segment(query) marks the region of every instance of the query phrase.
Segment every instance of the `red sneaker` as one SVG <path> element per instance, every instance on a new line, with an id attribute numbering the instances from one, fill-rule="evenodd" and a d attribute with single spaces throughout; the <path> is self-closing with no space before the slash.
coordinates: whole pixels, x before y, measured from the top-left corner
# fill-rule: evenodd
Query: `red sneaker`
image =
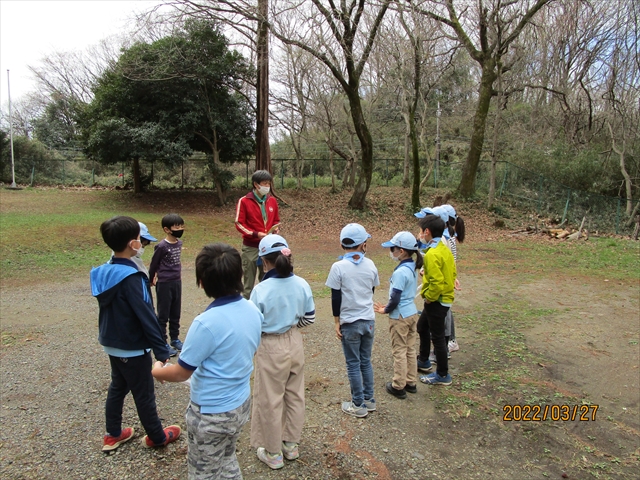
<path id="1" fill-rule="evenodd" d="M 154 444 L 149 438 L 146 434 L 142 440 L 143 446 L 147 448 L 152 448 L 161 447 L 173 442 L 177 440 L 180 436 L 181 432 L 181 427 L 174 425 L 164 428 L 164 432 L 166 436 L 164 443 L 158 444 Z"/>
<path id="2" fill-rule="evenodd" d="M 134 434 L 134 428 L 129 427 L 122 430 L 120 436 L 116 437 L 109 435 L 104 435 L 102 451 L 109 451 L 117 449 L 121 444 L 126 442 L 132 439 Z"/>

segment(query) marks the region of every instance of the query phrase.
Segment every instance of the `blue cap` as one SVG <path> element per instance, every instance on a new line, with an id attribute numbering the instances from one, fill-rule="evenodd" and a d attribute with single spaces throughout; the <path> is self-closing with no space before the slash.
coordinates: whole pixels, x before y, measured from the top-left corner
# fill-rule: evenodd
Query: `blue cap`
<path id="1" fill-rule="evenodd" d="M 443 207 L 445 206 L 437 206 L 439 207 L 434 207 L 432 210 L 433 214 L 439 216 L 445 223 L 445 225 L 447 225 L 449 217 L 449 215 L 448 210 Z"/>
<path id="2" fill-rule="evenodd" d="M 418 250 L 418 244 L 416 239 L 414 235 L 407 231 L 403 231 L 397 233 L 391 240 L 383 243 L 381 245 L 386 248 L 391 247 L 397 247 L 402 248 L 406 250 Z"/>
<path id="3" fill-rule="evenodd" d="M 367 233 L 364 227 L 359 224 L 355 223 L 350 223 L 344 227 L 341 231 L 340 236 L 341 245 L 347 248 L 353 248 L 363 243 L 369 239 L 371 235 Z M 354 243 L 345 244 L 343 239 L 351 239 Z"/>
<path id="4" fill-rule="evenodd" d="M 435 214 L 432 208 L 426 207 L 413 215 L 418 218 L 423 218 L 430 214 Z"/>
<path id="5" fill-rule="evenodd" d="M 445 204 L 441 206 L 447 213 L 449 217 L 454 218 L 454 219 L 457 218 L 456 212 L 454 208 L 450 205 L 449 204 Z"/>
<path id="6" fill-rule="evenodd" d="M 140 237 L 151 242 L 156 242 L 157 240 L 156 238 L 151 235 L 150 234 L 148 229 L 146 225 L 140 222 L 138 222 L 140 227 Z"/>
<path id="7" fill-rule="evenodd" d="M 279 252 L 288 247 L 288 243 L 282 236 L 275 234 L 269 234 L 262 238 L 259 244 L 259 256 L 264 256 L 275 252 Z"/>

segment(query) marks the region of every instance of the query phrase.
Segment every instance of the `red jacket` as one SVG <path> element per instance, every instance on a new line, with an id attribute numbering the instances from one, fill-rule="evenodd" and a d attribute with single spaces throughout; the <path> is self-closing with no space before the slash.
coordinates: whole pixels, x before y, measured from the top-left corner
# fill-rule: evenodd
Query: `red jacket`
<path id="1" fill-rule="evenodd" d="M 239 199 L 237 205 L 235 223 L 236 229 L 243 235 L 243 244 L 247 246 L 258 248 L 260 239 L 258 237 L 258 232 L 268 233 L 273 226 L 280 223 L 277 200 L 272 196 L 268 194 L 265 204 L 267 216 L 266 223 L 263 219 L 260 205 L 257 201 L 253 191 L 251 191 L 245 196 Z"/>

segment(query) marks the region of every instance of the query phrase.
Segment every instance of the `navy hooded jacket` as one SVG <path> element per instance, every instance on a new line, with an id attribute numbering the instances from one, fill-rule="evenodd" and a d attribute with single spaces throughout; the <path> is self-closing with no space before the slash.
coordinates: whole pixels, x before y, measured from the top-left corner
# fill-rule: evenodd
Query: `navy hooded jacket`
<path id="1" fill-rule="evenodd" d="M 150 289 L 147 276 L 138 270 L 135 264 L 130 260 L 119 258 L 112 258 L 110 262 L 92 269 L 90 275 L 92 295 L 96 297 L 99 303 L 99 343 L 104 346 L 127 350 L 153 349 L 154 355 L 159 361 L 165 361 L 170 358 L 169 351 L 160 327 L 152 303 Z"/>

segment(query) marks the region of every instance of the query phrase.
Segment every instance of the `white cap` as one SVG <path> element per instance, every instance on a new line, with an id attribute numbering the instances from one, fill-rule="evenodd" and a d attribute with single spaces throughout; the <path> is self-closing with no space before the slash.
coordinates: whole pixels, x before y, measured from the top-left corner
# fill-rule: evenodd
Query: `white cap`
<path id="1" fill-rule="evenodd" d="M 417 241 L 414 235 L 407 231 L 403 231 L 397 233 L 391 240 L 383 243 L 381 245 L 386 248 L 391 247 L 397 247 L 402 248 L 406 250 L 418 250 L 418 246 Z"/>
<path id="2" fill-rule="evenodd" d="M 371 235 L 367 233 L 365 229 L 362 225 L 355 223 L 350 223 L 344 227 L 341 231 L 340 236 L 341 245 L 347 248 L 353 248 L 363 243 L 369 239 Z M 351 239 L 352 243 L 345 244 L 344 241 L 346 239 Z"/>
<path id="3" fill-rule="evenodd" d="M 269 234 L 262 238 L 259 244 L 259 256 L 264 256 L 275 252 L 279 252 L 284 249 L 289 247 L 286 241 L 282 236 L 275 234 Z"/>

